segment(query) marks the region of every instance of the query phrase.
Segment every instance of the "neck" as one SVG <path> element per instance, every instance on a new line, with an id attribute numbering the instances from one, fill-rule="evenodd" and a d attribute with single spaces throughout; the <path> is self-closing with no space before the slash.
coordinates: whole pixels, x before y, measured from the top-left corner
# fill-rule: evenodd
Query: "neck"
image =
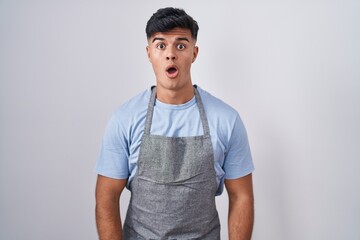
<path id="1" fill-rule="evenodd" d="M 187 86 L 180 89 L 173 89 L 175 90 L 162 88 L 161 86 L 157 86 L 157 99 L 162 102 L 164 103 L 176 105 L 185 103 L 189 101 L 193 98 L 194 94 L 194 90 L 192 84 L 187 85 Z"/>

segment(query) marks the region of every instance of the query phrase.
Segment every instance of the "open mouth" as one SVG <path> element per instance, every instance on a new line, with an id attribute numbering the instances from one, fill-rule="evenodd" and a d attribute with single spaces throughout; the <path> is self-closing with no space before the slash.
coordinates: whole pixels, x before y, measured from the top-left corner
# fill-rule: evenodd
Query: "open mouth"
<path id="1" fill-rule="evenodd" d="M 178 73 L 178 69 L 174 66 L 169 66 L 168 68 L 167 66 L 166 72 L 168 77 L 173 78 L 175 78 L 176 77 Z"/>
<path id="2" fill-rule="evenodd" d="M 171 68 L 167 69 L 167 71 L 169 74 L 173 74 L 178 70 L 174 67 L 169 67 Z"/>

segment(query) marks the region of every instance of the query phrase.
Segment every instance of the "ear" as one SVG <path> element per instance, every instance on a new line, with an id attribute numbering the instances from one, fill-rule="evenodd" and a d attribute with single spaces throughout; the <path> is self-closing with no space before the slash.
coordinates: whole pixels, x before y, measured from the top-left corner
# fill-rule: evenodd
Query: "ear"
<path id="1" fill-rule="evenodd" d="M 195 62 L 196 58 L 198 54 L 199 50 L 198 46 L 196 46 L 194 47 L 193 58 L 192 63 Z"/>
<path id="2" fill-rule="evenodd" d="M 146 49 L 147 55 L 150 62 L 151 62 L 150 51 L 149 47 L 147 44 Z"/>

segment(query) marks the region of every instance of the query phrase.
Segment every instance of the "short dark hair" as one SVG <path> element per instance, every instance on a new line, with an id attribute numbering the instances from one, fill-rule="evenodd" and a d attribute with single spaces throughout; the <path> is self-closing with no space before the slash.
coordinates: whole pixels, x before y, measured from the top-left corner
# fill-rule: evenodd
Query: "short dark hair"
<path id="1" fill-rule="evenodd" d="M 150 39 L 153 34 L 157 32 L 166 32 L 171 30 L 175 28 L 182 28 L 189 29 L 194 40 L 196 41 L 199 28 L 197 22 L 182 9 L 176 8 L 168 7 L 166 8 L 162 8 L 155 12 L 148 21 L 146 27 L 146 31 L 147 39 Z"/>

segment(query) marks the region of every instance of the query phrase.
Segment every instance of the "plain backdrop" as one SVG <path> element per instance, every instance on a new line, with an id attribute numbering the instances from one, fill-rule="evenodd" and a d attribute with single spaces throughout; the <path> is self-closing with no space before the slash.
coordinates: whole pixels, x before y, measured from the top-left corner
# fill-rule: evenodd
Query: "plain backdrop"
<path id="1" fill-rule="evenodd" d="M 256 169 L 253 175 L 256 213 L 253 240 L 360 240 L 360 234 L 360 23 L 360 0 L 232 1 L 166 1 L 74 0 L 70 1 L 0 0 L 0 240 L 48 240 L 97 239 L 94 213 L 95 165 L 105 127 L 113 111 L 127 100 L 156 82 L 146 55 L 145 23 L 159 7 L 173 6 L 183 8 L 198 21 L 200 28 L 198 40 L 199 55 L 192 69 L 192 81 L 238 110 L 246 126 Z M 222 223 L 222 239 L 227 239 L 227 192 L 216 200 Z M 129 195 L 127 189 L 121 199 L 121 210 L 124 215 Z"/>

